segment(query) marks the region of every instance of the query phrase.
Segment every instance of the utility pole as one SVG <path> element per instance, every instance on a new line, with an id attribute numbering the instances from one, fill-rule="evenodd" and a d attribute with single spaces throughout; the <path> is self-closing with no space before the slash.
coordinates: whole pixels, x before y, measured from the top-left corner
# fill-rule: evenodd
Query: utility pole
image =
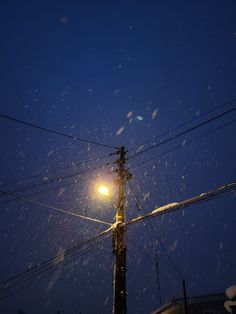
<path id="1" fill-rule="evenodd" d="M 113 252 L 115 256 L 114 274 L 113 281 L 113 314 L 126 314 L 127 310 L 126 301 L 127 292 L 126 294 L 126 228 L 125 224 L 126 220 L 125 204 L 126 198 L 125 192 L 126 184 L 127 180 L 131 179 L 131 175 L 125 168 L 126 159 L 125 158 L 126 153 L 124 145 L 122 146 L 117 153 L 119 157 L 116 162 L 118 166 L 116 170 L 117 174 L 116 182 L 118 186 L 118 198 L 116 206 L 116 226 L 113 233 Z"/>
<path id="2" fill-rule="evenodd" d="M 187 304 L 187 300 L 186 285 L 184 278 L 182 281 L 183 290 L 184 304 L 184 314 L 187 314 L 188 313 Z"/>

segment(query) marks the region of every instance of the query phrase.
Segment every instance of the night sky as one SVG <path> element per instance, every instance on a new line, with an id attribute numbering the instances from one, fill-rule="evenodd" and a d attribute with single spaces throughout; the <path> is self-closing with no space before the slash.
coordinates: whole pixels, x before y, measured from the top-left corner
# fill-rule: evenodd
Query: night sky
<path id="1" fill-rule="evenodd" d="M 161 138 L 156 137 L 191 119 L 200 118 L 177 130 L 178 132 L 235 107 L 235 100 L 201 118 L 201 115 L 236 97 L 236 4 L 235 0 L 165 1 L 34 1 L 2 0 L 0 4 L 0 36 L 1 40 L 0 61 L 0 113 L 64 133 L 113 146 L 125 145 L 129 156 L 170 136 L 169 132 Z M 107 228 L 102 224 L 86 221 L 25 201 L 22 197 L 27 196 L 36 201 L 113 223 L 115 212 L 115 196 L 107 201 L 97 198 L 94 191 L 96 183 L 101 180 L 113 184 L 116 155 L 114 149 L 81 142 L 0 118 L 1 163 L 0 190 L 8 193 L 17 190 L 25 190 L 11 195 L 0 194 L 0 282 L 71 247 Z M 182 295 L 181 280 L 157 241 L 158 235 L 175 266 L 186 281 L 188 297 L 223 292 L 229 286 L 236 283 L 236 260 L 235 241 L 236 235 L 235 192 L 225 197 L 152 219 L 156 235 L 147 222 L 128 227 L 127 235 L 127 265 L 128 313 L 144 314 L 160 307 L 155 263 L 158 254 L 162 297 L 162 304 Z M 126 165 L 133 176 L 131 183 L 134 191 L 146 212 L 171 202 L 181 201 L 236 179 L 235 153 L 236 113 L 232 112 L 185 135 L 130 159 Z M 111 239 L 106 239 L 73 263 L 57 267 L 40 280 L 34 280 L 23 289 L 1 290 L 0 312 L 4 314 L 16 313 L 20 308 L 27 314 L 53 314 L 60 310 L 62 314 L 112 313 L 112 289 L 113 257 Z M 127 188 L 127 220 L 142 214 L 137 208 L 133 193 Z M 77 172 L 82 174 L 49 184 L 39 185 L 51 178 L 66 176 Z M 163 154 L 177 145 L 182 146 L 169 153 Z M 208 134 L 203 134 L 227 124 L 228 125 Z"/>

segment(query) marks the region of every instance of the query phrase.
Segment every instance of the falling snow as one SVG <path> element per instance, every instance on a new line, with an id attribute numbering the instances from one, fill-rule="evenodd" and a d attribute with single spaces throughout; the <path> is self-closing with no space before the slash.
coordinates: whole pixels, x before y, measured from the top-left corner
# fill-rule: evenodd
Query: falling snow
<path id="1" fill-rule="evenodd" d="M 151 313 L 161 306 L 182 297 L 182 276 L 186 281 L 188 297 L 221 292 L 226 300 L 225 289 L 230 298 L 235 297 L 235 287 L 226 289 L 235 283 L 236 273 L 235 266 L 236 254 L 232 247 L 235 236 L 235 205 L 236 193 L 230 190 L 207 199 L 207 191 L 235 180 L 235 101 L 229 101 L 235 95 L 235 39 L 236 21 L 232 3 L 214 3 L 214 15 L 211 5 L 192 4 L 187 1 L 170 5 L 163 2 L 110 5 L 94 1 L 94 4 L 67 1 L 32 4 L 16 1 L 6 1 L 1 12 L 2 65 L 1 78 L 1 175 L 0 179 L 1 249 L 0 281 L 15 278 L 0 285 L 1 295 L 0 312 L 6 314 L 21 312 L 38 314 L 65 313 L 111 313 L 113 300 L 112 288 L 114 257 L 112 250 L 112 237 L 80 245 L 114 223 L 117 206 L 118 183 L 117 174 L 118 147 L 125 145 L 127 161 L 125 165 L 132 177 L 126 187 L 125 209 L 127 222 L 149 213 L 155 217 L 127 225 L 127 305 L 130 313 L 142 314 Z M 110 188 L 110 199 L 98 198 L 95 187 L 97 183 Z M 187 207 L 183 202 L 199 195 L 202 199 Z M 227 111 L 222 117 L 206 121 Z M 157 273 L 157 260 L 159 269 L 159 283 Z"/>
<path id="2" fill-rule="evenodd" d="M 156 117 L 158 112 L 158 109 L 155 109 L 152 113 L 152 119 L 153 121 Z"/>
<path id="3" fill-rule="evenodd" d="M 125 129 L 125 127 L 123 126 L 121 127 L 117 130 L 116 135 L 117 136 L 121 135 Z"/>

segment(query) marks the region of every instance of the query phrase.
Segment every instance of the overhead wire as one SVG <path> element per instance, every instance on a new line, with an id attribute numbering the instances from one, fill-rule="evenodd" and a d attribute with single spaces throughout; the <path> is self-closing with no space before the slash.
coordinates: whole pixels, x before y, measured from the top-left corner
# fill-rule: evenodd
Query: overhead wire
<path id="1" fill-rule="evenodd" d="M 27 194 L 23 194 L 23 196 L 19 196 L 9 199 L 0 201 L 0 206 L 1 204 L 17 200 L 22 199 L 24 197 L 29 197 L 37 195 L 44 193 L 50 192 L 50 191 L 59 189 L 61 190 L 65 188 L 66 187 L 77 184 L 79 183 L 76 181 L 72 181 L 74 182 L 65 183 L 59 186 L 53 186 L 53 187 L 42 190 L 39 190 L 39 191 Z M 0 193 L 6 194 L 6 192 L 0 190 Z M 83 178 L 83 182 L 84 181 L 90 178 Z"/>
<path id="2" fill-rule="evenodd" d="M 51 173 L 60 172 L 67 169 L 71 168 L 75 168 L 78 166 L 83 166 L 88 163 L 100 160 L 111 156 L 111 154 L 107 154 L 99 157 L 82 161 L 78 161 L 72 162 L 72 165 L 59 168 L 59 169 L 46 170 L 45 172 L 37 173 L 35 175 L 27 176 L 9 181 L 1 183 L 0 182 L 0 187 L 2 187 L 16 183 L 23 181 L 25 181 L 39 177 L 42 177 L 46 175 L 50 175 Z M 108 166 L 108 163 L 107 164 Z"/>
<path id="3" fill-rule="evenodd" d="M 61 182 L 63 180 L 77 176 L 93 171 L 101 169 L 106 167 L 107 165 L 108 164 L 104 165 L 103 165 L 92 168 L 86 169 L 80 171 L 75 173 L 62 176 L 58 177 L 55 177 L 45 181 L 41 182 L 37 184 L 29 185 L 25 186 L 22 188 L 14 190 L 6 191 L 1 190 L 0 193 L 3 193 L 3 195 L 0 195 L 0 198 L 4 197 L 7 193 L 8 196 L 23 192 L 34 189 L 41 186 L 47 185 L 53 183 Z"/>
<path id="4" fill-rule="evenodd" d="M 28 122 L 12 117 L 11 116 L 0 113 L 0 117 L 4 119 L 5 119 L 22 124 L 28 126 L 44 131 L 54 134 L 58 135 L 75 140 L 76 140 L 90 144 L 113 149 L 117 149 L 119 148 L 111 145 L 109 145 L 89 140 L 77 136 L 73 136 L 69 134 L 68 134 L 58 131 L 48 128 L 35 124 Z"/>
<path id="5" fill-rule="evenodd" d="M 168 253 L 162 241 L 158 235 L 156 230 L 153 225 L 152 221 L 149 219 L 147 219 L 151 229 L 159 244 L 167 258 L 170 264 L 173 268 L 178 277 L 182 280 L 183 280 L 183 275 L 182 277 L 181 273 L 177 267 Z M 138 198 L 129 180 L 128 182 L 129 186 L 133 193 L 132 193 L 135 199 L 136 203 L 144 214 L 147 215 L 147 213 L 143 206 L 141 202 Z M 159 275 L 159 266 L 158 257 L 157 259 L 157 264 L 156 264 L 158 280 L 160 280 Z M 161 296 L 161 291 L 160 294 Z M 161 301 L 160 303 L 162 303 Z"/>
<path id="6" fill-rule="evenodd" d="M 51 209 L 52 209 L 61 213 L 62 213 L 86 220 L 94 222 L 111 226 L 113 224 L 98 219 L 86 216 L 75 213 L 68 210 L 66 210 L 50 205 L 40 202 L 24 197 L 23 196 L 23 200 L 25 200 L 31 203 L 44 207 Z"/>
<path id="7" fill-rule="evenodd" d="M 163 152 L 152 158 L 148 159 L 145 160 L 131 167 L 130 169 L 134 169 L 138 167 L 140 167 L 163 156 L 181 148 L 183 148 L 187 145 L 203 138 L 208 135 L 213 133 L 217 131 L 234 123 L 236 123 L 236 119 L 233 120 L 217 127 L 211 130 L 193 138 L 175 146 Z"/>
<path id="8" fill-rule="evenodd" d="M 34 204 L 37 205 L 50 209 L 55 210 L 55 211 L 79 218 L 90 221 L 107 225 L 109 225 L 111 226 L 112 224 L 98 219 L 82 215 L 68 210 L 63 210 L 65 209 L 60 208 L 50 205 L 34 200 L 27 197 L 22 196 L 21 199 Z"/>
<path id="9" fill-rule="evenodd" d="M 200 124 L 182 132 L 181 132 L 175 136 L 166 141 L 169 141 L 175 138 L 185 134 L 205 124 L 215 120 L 216 119 L 223 116 L 228 113 L 231 112 L 236 109 L 236 108 L 232 108 L 234 109 L 229 110 L 226 112 L 208 120 Z M 218 195 L 222 195 L 227 192 L 226 189 L 224 193 L 222 191 L 216 195 L 208 196 L 208 198 L 202 198 L 197 200 L 196 199 L 194 204 L 216 198 Z M 128 157 L 128 159 L 130 159 L 136 156 L 140 153 L 143 153 L 152 149 L 159 145 L 163 144 L 165 144 L 161 142 L 139 152 Z M 33 200 L 28 200 L 27 198 L 23 197 L 24 199 L 28 201 L 32 201 L 36 204 L 47 207 L 51 207 L 50 206 Z M 181 208 L 184 208 L 193 204 L 185 203 L 187 200 L 182 202 Z M 156 216 L 156 214 L 155 210 L 150 214 L 154 214 L 150 216 L 149 217 L 150 213 L 146 215 L 149 220 L 150 217 Z M 102 143 L 92 142 L 92 144 L 100 145 L 108 147 L 108 145 L 100 144 Z M 49 130 L 50 132 L 55 133 L 61 135 L 60 132 Z M 38 128 L 48 131 L 47 129 L 37 126 L 33 126 L 35 127 Z M 136 222 L 132 222 L 133 220 L 127 223 L 127 225 L 129 225 Z M 16 119 L 13 118 L 16 122 L 25 123 Z M 13 193 L 18 193 L 26 190 L 22 190 L 20 191 L 16 191 Z M 185 144 L 193 141 L 194 140 L 190 140 L 185 143 Z M 51 183 L 53 183 L 57 182 L 61 180 L 61 178 L 57 179 L 59 180 Z M 80 138 L 70 137 L 72 138 L 81 140 Z M 232 187 L 228 189 L 228 193 L 230 190 L 231 192 L 232 188 Z M 28 124 L 26 121 L 26 124 L 32 126 L 34 125 Z M 115 147 L 109 147 L 112 148 L 118 149 Z M 141 217 L 139 217 L 138 216 L 139 222 Z M 86 140 L 82 140 L 82 141 L 84 141 L 89 142 Z M 3 283 L 0 283 L 0 288 L 2 284 Z M 106 230 L 111 230 L 111 228 L 110 228 Z M 208 134 L 212 132 L 211 130 Z M 67 137 L 71 135 L 66 135 Z M 98 167 L 100 168 L 104 167 L 103 165 L 102 167 Z M 172 210 L 177 210 L 176 208 Z M 6 192 L 1 192 L 4 193 L 8 193 Z M 94 169 L 90 169 L 90 170 L 94 170 Z M 77 175 L 79 174 L 75 174 L 73 175 Z M 203 196 L 202 194 L 199 196 Z M 164 212 L 166 211 L 162 211 L 162 213 Z M 98 168 L 95 169 L 96 171 Z M 68 176 L 71 177 L 72 175 Z M 1 113 L 0 116 L 2 116 Z M 58 210 L 61 211 L 61 209 Z"/>
<path id="10" fill-rule="evenodd" d="M 207 120 L 202 122 L 176 134 L 153 145 L 149 147 L 131 155 L 127 157 L 127 160 L 130 160 L 136 157 L 153 149 L 169 142 L 175 139 L 201 127 L 222 117 L 236 110 L 236 107 L 234 107 L 230 109 L 213 117 L 212 117 Z"/>
<path id="11" fill-rule="evenodd" d="M 43 193 L 47 193 L 53 190 L 58 190 L 60 189 L 61 191 L 66 187 L 73 185 L 78 184 L 78 179 L 75 180 L 71 182 L 61 184 L 62 180 L 57 181 L 56 183 L 60 183 L 60 185 L 58 186 L 49 187 L 46 189 L 40 190 L 32 193 L 28 193 L 14 197 L 13 197 L 9 199 L 4 199 L 0 201 L 0 205 L 6 203 L 17 200 L 21 200 L 24 197 L 29 197 L 42 194 Z M 5 197 L 3 196 L 7 197 L 7 194 L 12 195 L 13 195 L 30 190 L 38 187 L 45 184 L 37 184 L 39 185 L 31 186 L 26 186 L 23 190 L 25 191 L 16 190 L 18 191 L 8 191 L 8 192 L 1 190 L 0 191 L 3 195 L 0 195 L 0 198 Z M 81 178 L 80 183 L 90 179 L 90 177 L 82 177 L 82 180 Z M 102 168 L 104 166 L 92 169 L 89 169 L 90 171 L 95 170 Z M 82 174 L 84 174 L 84 172 L 80 173 L 76 173 L 75 176 Z M 113 172 L 114 171 L 109 171 L 108 174 L 112 174 Z M 55 182 L 49 182 L 51 183 L 55 183 Z"/>
<path id="12" fill-rule="evenodd" d="M 159 306 L 161 306 L 162 302 L 162 298 L 161 285 L 159 271 L 159 260 L 158 251 L 156 251 L 156 254 L 155 253 L 156 259 L 155 265 L 156 269 L 157 279 L 158 292 Z M 139 211 L 144 211 L 145 214 L 145 211 L 140 201 L 137 197 L 135 192 L 131 184 L 130 180 L 128 180 L 128 184 L 131 195 L 132 193 L 133 198 L 135 201 L 136 207 L 137 207 Z M 154 245 L 153 240 L 151 236 L 151 234 L 150 236 L 148 231 L 148 233 L 149 237 L 153 248 L 154 249 L 156 250 L 156 247 Z M 151 225 L 151 221 L 149 221 L 150 223 Z"/>
<path id="13" fill-rule="evenodd" d="M 236 181 L 234 181 L 221 186 L 214 189 L 209 190 L 206 192 L 187 200 L 180 202 L 176 202 L 165 205 L 155 209 L 150 213 L 147 214 L 141 203 L 134 192 L 131 194 L 135 195 L 137 205 L 140 210 L 140 207 L 145 214 L 144 216 L 140 216 L 130 221 L 125 223 L 126 226 L 137 223 L 146 219 L 147 219 L 151 227 L 157 238 L 159 243 L 169 262 L 172 266 L 176 273 L 182 281 L 182 284 L 185 286 L 185 281 L 180 272 L 171 258 L 162 242 L 158 236 L 156 231 L 150 219 L 161 214 L 169 213 L 175 211 L 179 209 L 183 209 L 190 206 L 195 205 L 224 196 L 229 193 L 236 190 Z M 157 258 L 157 273 L 159 277 L 158 267 L 159 267 Z M 132 189 L 130 182 L 129 183 L 130 189 Z M 184 289 L 185 292 L 185 287 Z"/>
<path id="14" fill-rule="evenodd" d="M 64 270 L 67 266 L 72 264 L 76 265 L 78 263 L 74 262 L 89 252 L 98 244 L 99 244 L 105 240 L 111 238 L 111 234 L 107 234 L 109 235 L 104 236 L 100 239 L 97 239 L 93 242 L 84 247 L 80 248 L 79 251 L 73 252 L 70 255 L 67 259 L 64 259 L 58 262 L 52 263 L 49 264 L 44 266 L 40 269 L 37 271 L 30 273 L 26 274 L 23 278 L 17 275 L 13 277 L 17 277 L 16 278 L 12 280 L 9 285 L 9 282 L 5 284 L 3 288 L 1 288 L 1 283 L 0 285 L 0 289 L 1 293 L 0 300 L 3 299 L 10 297 L 16 293 L 21 291 L 31 285 L 36 281 L 38 282 L 47 276 L 48 276 L 49 272 L 55 270 L 60 266 L 62 266 Z M 10 290 L 13 290 L 13 292 L 7 295 L 3 294 Z"/>
<path id="15" fill-rule="evenodd" d="M 9 288 L 12 289 L 18 289 L 14 291 L 12 292 L 14 293 L 9 294 L 6 296 L 4 296 L 4 299 L 16 294 L 16 292 L 21 292 L 22 290 L 27 288 L 35 282 L 35 280 L 38 282 L 45 278 L 52 271 L 57 267 L 53 265 L 54 266 L 49 266 L 39 272 L 34 276 L 33 274 L 28 278 L 24 279 L 23 282 L 16 283 L 16 285 L 12 287 Z M 75 260 L 77 260 L 92 250 L 96 244 L 100 243 L 101 241 L 97 240 L 95 243 L 91 244 L 86 248 L 83 249 L 82 252 L 75 254 L 74 252 L 74 257 L 70 257 L 69 261 L 63 262 L 59 265 L 62 266 L 64 270 L 67 266 L 72 264 L 72 268 L 73 266 L 73 262 L 75 265 Z"/>
<path id="16" fill-rule="evenodd" d="M 178 125 L 171 129 L 165 131 L 159 135 L 155 136 L 154 135 L 152 140 L 148 140 L 140 144 L 135 147 L 130 149 L 129 152 L 134 150 L 138 150 L 141 147 L 149 143 L 152 143 L 154 139 L 155 140 L 173 132 L 191 123 L 200 119 L 217 110 L 235 102 L 236 102 L 236 98 L 232 98 L 232 99 L 228 101 L 218 105 L 211 109 L 207 111 L 202 114 L 197 115 L 197 116 L 186 121 Z"/>
<path id="17" fill-rule="evenodd" d="M 0 282 L 0 290 L 7 288 L 11 285 L 16 285 L 15 280 L 18 280 L 22 281 L 23 279 L 27 279 L 28 274 L 29 275 L 38 276 L 39 272 L 43 272 L 48 270 L 49 267 L 52 267 L 57 266 L 65 261 L 65 257 L 71 256 L 77 252 L 86 245 L 90 245 L 92 243 L 96 240 L 108 234 L 112 229 L 112 227 L 109 227 L 109 228 L 84 241 L 83 241 L 69 249 L 68 249 L 63 252 L 58 254 L 53 257 L 27 269 L 7 279 Z M 17 284 L 21 283 L 18 281 Z"/>
<path id="18" fill-rule="evenodd" d="M 134 224 L 146 219 L 149 219 L 149 217 L 153 217 L 164 214 L 169 213 L 189 207 L 195 205 L 212 200 L 219 196 L 223 196 L 231 192 L 236 190 L 236 181 L 231 182 L 207 191 L 191 198 L 183 201 L 170 203 L 155 209 L 151 212 L 146 215 L 140 216 L 125 223 L 128 225 Z"/>

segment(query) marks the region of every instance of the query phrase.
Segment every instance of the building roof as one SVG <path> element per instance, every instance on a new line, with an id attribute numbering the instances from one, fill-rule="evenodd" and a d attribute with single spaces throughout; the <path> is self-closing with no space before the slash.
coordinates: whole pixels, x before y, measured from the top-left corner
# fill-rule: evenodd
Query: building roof
<path id="1" fill-rule="evenodd" d="M 225 294 L 226 293 L 217 293 L 219 294 L 206 295 L 191 297 L 187 298 L 187 303 L 188 305 L 200 303 L 218 301 L 225 301 L 227 298 Z M 151 314 L 159 314 L 163 313 L 169 309 L 172 308 L 176 307 L 182 304 L 183 304 L 183 298 L 173 298 L 170 302 L 164 305 L 158 309 L 152 312 Z"/>

